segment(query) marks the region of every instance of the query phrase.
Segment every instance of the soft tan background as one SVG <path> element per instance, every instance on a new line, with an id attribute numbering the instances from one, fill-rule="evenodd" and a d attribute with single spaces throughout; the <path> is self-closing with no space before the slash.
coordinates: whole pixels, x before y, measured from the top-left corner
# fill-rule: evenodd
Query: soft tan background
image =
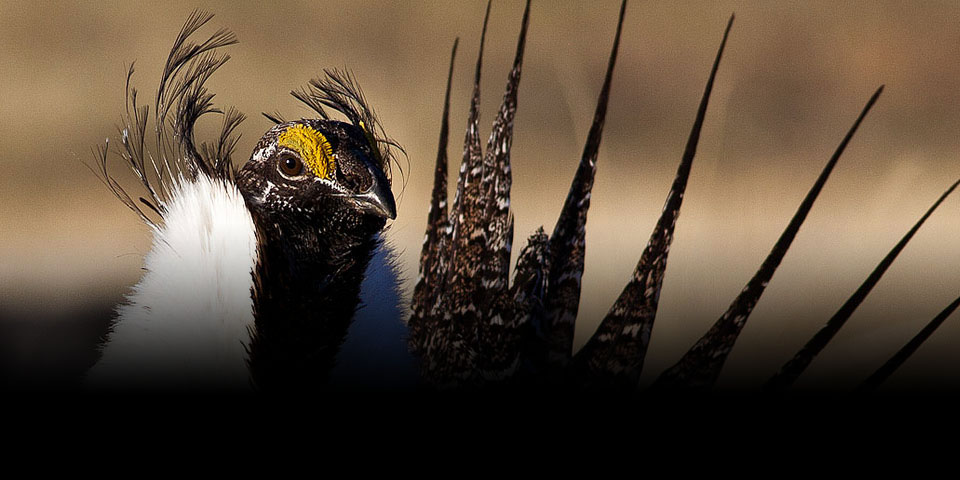
<path id="1" fill-rule="evenodd" d="M 732 11 L 737 17 L 721 68 L 678 226 L 643 382 L 648 382 L 672 363 L 715 321 L 757 268 L 857 113 L 878 84 L 887 89 L 851 144 L 739 340 L 720 383 L 725 386 L 756 386 L 786 361 L 839 306 L 932 201 L 960 174 L 960 4 L 953 2 L 670 2 L 629 4 L 588 228 L 586 270 L 576 345 L 584 343 L 626 281 L 655 222 L 671 182 L 724 25 Z M 326 67 L 352 68 L 388 130 L 409 152 L 410 170 L 391 235 L 412 282 L 426 215 L 449 50 L 455 36 L 462 38 L 452 94 L 451 159 L 458 160 L 485 2 L 285 2 L 281 4 L 218 2 L 4 2 L 0 3 L 0 294 L 1 358 L 8 372 L 40 367 L 72 374 L 91 362 L 110 308 L 137 279 L 150 234 L 82 165 L 92 161 L 91 147 L 114 133 L 122 107 L 125 64 L 137 59 L 136 85 L 151 99 L 170 44 L 190 11 L 198 6 L 218 15 L 204 33 L 222 25 L 235 31 L 242 43 L 229 49 L 233 59 L 209 82 L 219 105 L 235 105 L 251 117 L 241 126 L 240 161 L 269 124 L 258 112 L 279 110 L 289 117 L 309 114 L 287 94 Z M 619 2 L 538 1 L 533 5 L 513 152 L 517 245 L 540 224 L 552 228 L 582 150 L 614 31 Z M 957 295 L 960 284 L 960 198 L 950 198 L 928 222 L 844 330 L 812 366 L 800 384 L 851 387 L 864 378 Z M 493 5 L 484 66 L 482 125 L 486 133 L 495 115 L 515 47 L 523 5 L 517 0 Z M 960 321 L 952 318 L 889 384 L 960 387 Z"/>

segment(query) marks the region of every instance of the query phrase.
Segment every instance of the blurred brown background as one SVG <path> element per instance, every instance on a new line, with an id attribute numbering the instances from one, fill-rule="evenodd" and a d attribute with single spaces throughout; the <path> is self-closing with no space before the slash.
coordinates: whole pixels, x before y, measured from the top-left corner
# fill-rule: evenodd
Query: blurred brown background
<path id="1" fill-rule="evenodd" d="M 656 220 L 673 177 L 726 19 L 734 11 L 737 17 L 720 71 L 676 234 L 643 381 L 648 382 L 677 359 L 716 320 L 755 271 L 869 95 L 882 83 L 887 89 L 847 151 L 745 329 L 721 379 L 721 386 L 759 386 L 831 316 L 888 250 L 960 172 L 960 5 L 955 2 L 673 2 L 629 4 L 593 197 L 577 346 L 586 340 L 626 282 Z M 411 288 L 426 216 L 449 51 L 455 37 L 461 39 L 452 95 L 451 159 L 458 160 L 485 2 L 207 2 L 22 2 L 0 1 L 0 293 L 0 371 L 25 377 L 37 372 L 65 379 L 89 366 L 112 307 L 138 279 L 150 232 L 106 190 L 82 163 L 93 161 L 92 146 L 115 133 L 123 103 L 124 66 L 136 59 L 135 84 L 151 99 L 170 44 L 190 11 L 198 7 L 217 14 L 206 32 L 223 25 L 237 32 L 241 43 L 228 49 L 233 59 L 209 82 L 219 105 L 235 105 L 248 115 L 237 156 L 242 162 L 269 123 L 258 112 L 280 110 L 288 118 L 309 113 L 287 94 L 327 67 L 352 68 L 389 133 L 408 149 L 410 166 L 391 237 L 400 252 Z M 533 6 L 512 152 L 517 245 L 540 224 L 552 229 L 586 138 L 615 26 L 619 2 L 537 1 Z M 836 340 L 813 364 L 800 385 L 848 388 L 860 382 L 957 295 L 960 284 L 960 198 L 950 198 L 927 223 Z M 523 6 L 520 1 L 498 1 L 493 6 L 485 56 L 481 122 L 485 136 L 494 117 L 512 59 Z M 891 387 L 960 387 L 960 318 L 948 321 L 887 386 Z"/>

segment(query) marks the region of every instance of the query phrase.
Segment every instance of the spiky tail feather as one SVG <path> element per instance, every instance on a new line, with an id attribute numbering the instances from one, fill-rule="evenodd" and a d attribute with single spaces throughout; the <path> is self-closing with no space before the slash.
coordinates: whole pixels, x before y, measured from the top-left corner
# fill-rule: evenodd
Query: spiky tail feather
<path id="1" fill-rule="evenodd" d="M 445 257 L 441 254 L 445 251 L 448 238 L 446 234 L 449 223 L 447 204 L 447 149 L 449 133 L 449 100 L 454 66 L 459 39 L 456 39 L 452 48 L 446 88 L 439 140 L 433 187 L 426 231 L 422 248 L 417 282 L 415 286 L 411 303 L 412 313 L 408 323 L 412 339 L 418 344 L 425 343 L 418 339 L 432 337 L 433 322 L 428 322 L 427 317 L 436 315 L 438 306 L 435 300 L 440 298 L 440 286 L 445 268 Z"/>
<path id="2" fill-rule="evenodd" d="M 874 391 L 877 388 L 899 368 L 936 330 L 960 305 L 960 296 L 943 310 L 901 349 L 857 388 L 857 393 L 865 393 Z"/>
<path id="3" fill-rule="evenodd" d="M 439 220 L 441 205 L 445 200 L 442 188 L 445 152 L 439 153 L 430 223 L 421 259 L 422 267 L 411 319 L 412 347 L 423 357 L 424 374 L 437 384 L 462 384 L 509 377 L 518 365 L 519 335 L 515 305 L 508 289 L 509 258 L 512 246 L 513 226 L 509 198 L 512 179 L 509 155 L 530 7 L 527 1 L 522 22 L 514 64 L 509 76 L 502 104 L 487 144 L 486 155 L 481 148 L 478 130 L 480 84 L 483 50 L 490 9 L 487 5 L 474 79 L 474 86 L 461 166 L 453 205 L 446 222 Z M 444 149 L 447 134 L 442 133 L 440 149 Z M 444 124 L 448 112 L 445 107 Z"/>
<path id="4" fill-rule="evenodd" d="M 823 350 L 830 341 L 842 327 L 876 285 L 893 262 L 929 217 L 957 187 L 960 180 L 949 187 L 901 239 L 882 260 L 863 283 L 835 314 L 793 358 L 789 361 L 763 386 L 766 391 L 781 391 L 791 386 L 813 360 L 818 353 Z"/>
<path id="5" fill-rule="evenodd" d="M 710 389 L 716 381 L 725 362 L 748 318 L 789 248 L 836 164 L 861 123 L 882 92 L 882 85 L 871 97 L 806 196 L 788 225 L 757 272 L 722 316 L 714 325 L 683 357 L 678 363 L 661 374 L 653 386 L 660 388 L 679 388 Z"/>
<path id="6" fill-rule="evenodd" d="M 575 322 L 580 302 L 581 281 L 584 268 L 586 223 L 597 166 L 597 159 L 602 136 L 614 69 L 616 62 L 627 1 L 622 1 L 617 26 L 604 80 L 597 102 L 594 116 L 579 164 L 561 212 L 550 237 L 549 295 L 545 300 L 543 315 L 534 318 L 546 358 L 537 360 L 549 368 L 564 368 L 570 360 L 572 353 Z"/>
<path id="7" fill-rule="evenodd" d="M 732 14 L 727 25 L 707 82 L 685 150 L 673 184 L 665 202 L 662 213 L 635 270 L 632 278 L 594 334 L 583 348 L 576 355 L 573 367 L 574 380 L 581 385 L 600 388 L 621 388 L 629 390 L 635 388 L 641 372 L 656 314 L 670 247 L 699 140 L 713 86 L 734 18 Z"/>

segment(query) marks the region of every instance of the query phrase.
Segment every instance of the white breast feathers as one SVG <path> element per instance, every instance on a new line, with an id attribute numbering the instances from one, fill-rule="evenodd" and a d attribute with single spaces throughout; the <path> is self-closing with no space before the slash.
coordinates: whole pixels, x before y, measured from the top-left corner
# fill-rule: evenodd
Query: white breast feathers
<path id="1" fill-rule="evenodd" d="M 256 234 L 253 221 L 235 184 L 199 175 L 195 181 L 180 181 L 163 207 L 165 221 L 154 229 L 152 248 L 145 258 L 144 275 L 123 304 L 117 308 L 118 317 L 103 351 L 102 359 L 88 374 L 88 384 L 95 387 L 118 388 L 250 388 L 246 359 L 246 349 L 254 319 L 251 300 L 252 271 L 256 263 Z"/>

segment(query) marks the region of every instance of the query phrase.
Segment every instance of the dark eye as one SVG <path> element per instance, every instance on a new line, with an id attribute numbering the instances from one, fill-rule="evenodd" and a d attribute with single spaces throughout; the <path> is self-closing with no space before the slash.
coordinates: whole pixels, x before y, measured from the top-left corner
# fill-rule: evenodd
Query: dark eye
<path id="1" fill-rule="evenodd" d="M 282 155 L 279 160 L 279 168 L 285 175 L 292 176 L 300 176 L 303 172 L 303 165 L 300 159 L 291 155 Z"/>

